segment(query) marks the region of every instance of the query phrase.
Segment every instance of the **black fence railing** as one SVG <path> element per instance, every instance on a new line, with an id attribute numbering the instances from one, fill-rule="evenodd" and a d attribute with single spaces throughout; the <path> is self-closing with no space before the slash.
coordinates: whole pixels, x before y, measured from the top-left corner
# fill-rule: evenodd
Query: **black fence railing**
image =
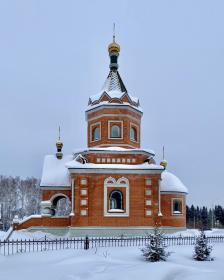
<path id="1" fill-rule="evenodd" d="M 53 250 L 74 249 L 88 249 L 100 247 L 115 247 L 144 246 L 148 241 L 149 243 L 150 236 L 144 236 L 142 237 L 96 237 L 74 238 L 69 238 L 49 239 L 46 237 L 42 239 L 36 240 L 16 240 L 0 241 L 0 254 L 5 256 L 20 253 L 33 252 Z M 196 241 L 196 236 L 186 236 L 184 237 L 180 236 L 176 237 L 172 236 L 164 236 L 164 245 L 168 246 L 183 245 L 194 245 Z M 208 236 L 207 238 L 209 243 L 215 243 L 224 242 L 224 235 L 222 236 Z"/>

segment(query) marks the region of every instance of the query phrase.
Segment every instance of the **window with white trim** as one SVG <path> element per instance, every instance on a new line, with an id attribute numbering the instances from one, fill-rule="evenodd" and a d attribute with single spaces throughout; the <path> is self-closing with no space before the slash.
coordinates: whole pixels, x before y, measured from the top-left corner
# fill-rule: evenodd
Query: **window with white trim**
<path id="1" fill-rule="evenodd" d="M 175 215 L 179 215 L 183 213 L 183 207 L 182 203 L 183 205 L 182 199 L 172 199 L 172 214 Z"/>
<path id="2" fill-rule="evenodd" d="M 92 141 L 96 141 L 100 139 L 100 128 L 99 127 L 95 127 L 94 129 L 93 127 L 92 137 Z"/>
<path id="3" fill-rule="evenodd" d="M 121 138 L 121 127 L 120 126 L 115 124 L 116 125 L 113 125 L 111 126 L 110 135 L 111 138 Z"/>
<path id="4" fill-rule="evenodd" d="M 135 127 L 131 126 L 130 131 L 130 138 L 132 141 L 136 141 L 137 143 L 137 129 Z"/>
<path id="5" fill-rule="evenodd" d="M 109 177 L 105 179 L 104 184 L 104 216 L 109 217 L 125 217 L 129 216 L 129 182 L 127 178 L 123 177 L 120 178 L 116 180 L 116 179 L 112 177 Z"/>

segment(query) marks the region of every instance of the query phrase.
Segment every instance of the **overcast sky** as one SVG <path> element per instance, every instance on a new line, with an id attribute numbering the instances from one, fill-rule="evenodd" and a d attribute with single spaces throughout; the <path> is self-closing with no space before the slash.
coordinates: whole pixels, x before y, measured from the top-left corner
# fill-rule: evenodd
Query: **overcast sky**
<path id="1" fill-rule="evenodd" d="M 142 121 L 142 148 L 150 148 L 155 151 L 157 163 L 161 160 L 163 144 L 165 146 L 168 169 L 179 177 L 189 189 L 188 203 L 212 206 L 213 202 L 224 205 L 224 185 L 223 181 L 224 171 L 224 108 L 224 1 L 209 0 L 161 1 L 82 1 L 68 0 L 64 1 L 48 0 L 6 1 L 0 0 L 0 174 L 41 177 L 44 154 L 55 153 L 55 144 L 59 123 L 61 127 L 65 153 L 71 153 L 75 148 L 86 147 L 86 125 L 84 112 L 90 95 L 98 93 L 108 73 L 109 62 L 107 47 L 112 38 L 112 25 L 116 21 L 116 38 L 121 47 L 119 62 L 119 71 L 130 94 L 139 97 L 144 113 Z"/>

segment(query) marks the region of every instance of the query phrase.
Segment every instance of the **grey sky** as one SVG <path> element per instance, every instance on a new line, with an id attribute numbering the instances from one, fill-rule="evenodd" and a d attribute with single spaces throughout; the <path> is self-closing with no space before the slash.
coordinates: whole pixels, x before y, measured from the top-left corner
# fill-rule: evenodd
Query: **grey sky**
<path id="1" fill-rule="evenodd" d="M 211 206 L 213 202 L 224 204 L 223 164 L 224 126 L 224 99 L 223 95 L 224 51 L 224 1 L 189 0 L 183 1 L 66 1 L 46 0 L 8 1 L 0 1 L 0 160 L 0 174 L 40 177 L 44 154 L 55 153 L 55 145 L 58 123 L 62 128 L 62 136 L 64 143 L 64 153 L 70 153 L 74 148 L 86 147 L 86 127 L 84 110 L 87 104 L 89 95 L 98 93 L 107 75 L 109 62 L 107 49 L 112 37 L 112 23 L 116 22 L 117 41 L 122 46 L 119 61 L 119 71 L 130 94 L 139 97 L 144 113 L 142 124 L 142 147 L 154 149 L 158 163 L 161 158 L 163 143 L 166 148 L 166 155 L 169 170 L 179 176 L 189 189 L 188 202 Z"/>

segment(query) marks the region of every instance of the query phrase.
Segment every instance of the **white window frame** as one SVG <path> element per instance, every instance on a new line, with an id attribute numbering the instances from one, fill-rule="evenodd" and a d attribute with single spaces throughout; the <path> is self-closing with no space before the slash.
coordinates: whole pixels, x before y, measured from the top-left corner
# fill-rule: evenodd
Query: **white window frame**
<path id="1" fill-rule="evenodd" d="M 96 142 L 101 140 L 101 122 L 97 122 L 90 125 L 90 142 L 93 143 L 91 142 Z M 98 127 L 99 126 L 100 135 L 99 139 L 95 140 L 93 140 L 93 127 Z"/>
<path id="2" fill-rule="evenodd" d="M 108 120 L 108 139 L 114 140 L 119 139 L 117 140 L 123 139 L 123 121 L 112 120 Z M 115 124 L 116 126 L 116 122 L 117 123 L 121 124 L 119 125 L 121 129 L 121 137 L 117 138 L 111 137 L 111 132 L 110 134 L 111 130 L 111 123 Z"/>
<path id="3" fill-rule="evenodd" d="M 183 198 L 173 197 L 175 198 L 171 198 L 171 212 L 172 216 L 183 216 L 183 211 L 184 213 L 183 208 L 184 204 L 183 203 Z M 181 208 L 182 212 L 178 213 L 174 213 L 173 204 L 175 200 L 181 201 L 182 210 Z"/>
<path id="4" fill-rule="evenodd" d="M 104 180 L 104 217 L 128 217 L 129 215 L 129 181 L 127 178 L 123 177 L 122 177 L 117 180 L 116 179 L 112 177 L 109 177 Z M 108 203 L 108 188 L 110 188 L 112 187 L 115 189 L 124 189 L 126 198 L 124 210 L 123 212 L 111 212 Z"/>

